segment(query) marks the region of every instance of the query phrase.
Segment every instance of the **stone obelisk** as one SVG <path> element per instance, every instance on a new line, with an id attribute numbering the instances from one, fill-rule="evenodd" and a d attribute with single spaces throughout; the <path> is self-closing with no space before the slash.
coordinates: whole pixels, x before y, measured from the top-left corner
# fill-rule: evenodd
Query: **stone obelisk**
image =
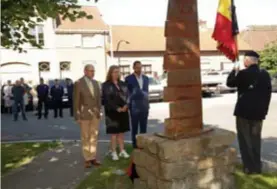
<path id="1" fill-rule="evenodd" d="M 165 26 L 166 48 L 164 56 L 164 69 L 168 72 L 167 86 L 164 90 L 164 100 L 169 102 L 170 116 L 169 118 L 165 120 L 165 129 L 164 136 L 172 138 L 180 138 L 195 134 L 200 134 L 203 130 L 202 120 L 201 85 L 200 60 L 199 33 L 197 9 L 197 0 L 169 0 L 167 19 Z"/>
<path id="2" fill-rule="evenodd" d="M 217 128 L 211 129 L 203 128 L 202 118 L 201 87 L 200 64 L 199 35 L 197 9 L 197 0 L 169 0 L 167 19 L 165 26 L 166 47 L 166 51 L 164 55 L 164 68 L 168 73 L 168 84 L 164 91 L 164 100 L 169 102 L 170 117 L 165 120 L 165 129 L 164 133 L 158 134 L 147 134 L 137 135 L 137 144 L 140 149 L 135 149 L 133 153 L 134 161 L 139 178 L 135 180 L 134 189 L 178 189 L 182 188 L 191 189 L 208 189 L 212 188 L 221 189 L 234 189 L 234 178 L 233 173 L 236 160 L 236 151 L 228 146 L 233 143 L 236 135 L 232 132 Z"/>

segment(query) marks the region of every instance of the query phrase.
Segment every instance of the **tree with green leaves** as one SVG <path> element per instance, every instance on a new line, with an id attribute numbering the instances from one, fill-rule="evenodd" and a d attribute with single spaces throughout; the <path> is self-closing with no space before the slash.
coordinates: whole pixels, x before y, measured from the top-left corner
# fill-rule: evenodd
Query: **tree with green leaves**
<path id="1" fill-rule="evenodd" d="M 92 19 L 92 15 L 87 15 L 87 13 L 81 10 L 78 4 L 78 0 L 1 0 L 1 46 L 5 48 L 16 50 L 20 52 L 24 52 L 23 44 L 28 43 L 37 48 L 42 48 L 42 44 L 39 43 L 33 39 L 34 35 L 30 34 L 30 29 L 34 29 L 38 24 L 40 24 L 48 18 L 52 18 L 54 19 L 59 15 L 63 19 L 69 19 L 74 22 L 77 19 L 86 17 L 88 19 Z"/>
<path id="2" fill-rule="evenodd" d="M 261 67 L 267 70 L 274 71 L 276 71 L 277 73 L 277 41 L 276 41 L 267 45 L 264 50 L 261 51 L 260 54 Z"/>

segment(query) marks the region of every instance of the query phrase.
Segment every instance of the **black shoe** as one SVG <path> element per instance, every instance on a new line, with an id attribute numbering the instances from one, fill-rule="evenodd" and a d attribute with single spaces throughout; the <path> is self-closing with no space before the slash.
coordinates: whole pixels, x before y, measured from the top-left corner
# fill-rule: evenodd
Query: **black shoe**
<path id="1" fill-rule="evenodd" d="M 16 122 L 18 120 L 16 119 L 12 120 Z"/>
<path id="2" fill-rule="evenodd" d="M 38 120 L 42 119 L 40 118 L 42 117 L 38 117 Z"/>
<path id="3" fill-rule="evenodd" d="M 24 121 L 28 121 L 28 119 L 27 118 L 23 118 Z"/>
<path id="4" fill-rule="evenodd" d="M 46 116 L 43 117 L 46 119 L 48 119 L 48 117 Z"/>

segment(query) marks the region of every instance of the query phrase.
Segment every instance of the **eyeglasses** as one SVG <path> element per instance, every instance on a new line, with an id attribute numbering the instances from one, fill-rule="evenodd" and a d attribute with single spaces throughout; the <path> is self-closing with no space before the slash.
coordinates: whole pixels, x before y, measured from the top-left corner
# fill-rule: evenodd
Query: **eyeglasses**
<path id="1" fill-rule="evenodd" d="M 95 70 L 87 70 L 87 72 L 95 72 Z"/>

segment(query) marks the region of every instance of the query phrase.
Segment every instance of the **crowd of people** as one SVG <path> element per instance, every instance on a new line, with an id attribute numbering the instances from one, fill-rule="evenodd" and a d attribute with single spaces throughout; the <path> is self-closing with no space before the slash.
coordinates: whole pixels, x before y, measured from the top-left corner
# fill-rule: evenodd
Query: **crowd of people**
<path id="1" fill-rule="evenodd" d="M 129 154 L 125 151 L 124 144 L 124 133 L 131 130 L 133 147 L 137 149 L 136 138 L 137 133 L 147 133 L 147 124 L 149 109 L 148 91 L 149 87 L 149 78 L 142 73 L 142 65 L 140 61 L 134 61 L 133 66 L 134 72 L 126 77 L 123 82 L 120 78 L 120 70 L 118 66 L 111 66 L 107 74 L 106 81 L 101 85 L 94 79 L 95 69 L 93 65 L 89 64 L 84 67 L 84 76 L 78 80 L 73 84 L 71 80 L 67 80 L 67 89 L 71 115 L 80 126 L 81 134 L 82 149 L 85 162 L 85 167 L 99 166 L 100 162 L 96 160 L 98 134 L 101 115 L 101 107 L 104 106 L 104 116 L 106 127 L 106 133 L 110 135 L 110 154 L 112 159 L 116 161 L 120 158 L 129 158 Z M 235 67 L 228 77 L 226 82 L 229 87 L 237 87 L 238 93 L 238 97 L 234 113 L 236 117 L 237 135 L 245 173 L 250 174 L 261 173 L 262 168 L 261 163 L 261 136 L 263 120 L 265 119 L 267 114 L 271 97 L 271 80 L 267 71 L 259 68 L 259 54 L 253 51 L 245 52 L 244 64 L 245 69 Z M 54 118 L 63 116 L 62 106 L 63 88 L 56 79 L 55 84 L 49 90 L 49 86 L 45 84 L 42 78 L 36 89 L 38 96 L 38 119 L 42 118 L 42 107 L 44 104 L 44 117 L 47 118 L 48 114 L 49 96 L 53 103 L 54 113 Z M 17 120 L 18 112 L 18 106 L 22 113 L 23 119 L 27 121 L 24 108 L 24 95 L 30 90 L 24 82 L 24 78 L 12 85 L 10 80 L 4 90 L 5 105 L 8 107 L 13 107 L 14 119 Z M 119 144 L 119 152 L 116 151 Z"/>
<path id="2" fill-rule="evenodd" d="M 93 78 L 95 70 L 92 65 L 87 65 L 84 70 L 85 76 L 78 80 L 74 85 L 74 92 L 73 96 L 74 110 L 73 109 L 75 120 L 80 124 L 82 135 L 82 147 L 85 160 L 85 167 L 89 167 L 93 165 L 101 165 L 96 159 L 98 129 L 100 116 L 101 100 L 105 110 L 106 132 L 111 135 L 111 156 L 113 160 L 117 160 L 121 157 L 128 158 L 129 156 L 124 148 L 124 137 L 123 133 L 129 131 L 131 122 L 131 130 L 133 147 L 137 149 L 136 138 L 139 129 L 141 133 L 146 133 L 149 108 L 148 93 L 149 78 L 141 73 L 141 62 L 135 61 L 133 65 L 134 73 L 126 77 L 124 82 L 120 80 L 120 71 L 118 66 L 110 66 L 105 83 L 100 88 Z M 259 68 L 259 54 L 254 51 L 245 52 L 244 63 L 244 70 L 236 65 L 228 77 L 226 83 L 230 87 L 236 87 L 238 91 L 238 97 L 234 113 L 236 117 L 236 123 L 238 140 L 245 174 L 258 174 L 262 172 L 261 153 L 261 136 L 263 121 L 267 115 L 271 97 L 272 88 L 270 74 L 265 70 Z M 132 162 L 130 170 L 135 174 L 135 166 Z M 120 148 L 119 155 L 116 151 L 117 142 Z"/>
<path id="3" fill-rule="evenodd" d="M 90 167 L 93 165 L 101 165 L 96 159 L 98 130 L 100 118 L 101 105 L 104 106 L 106 129 L 106 133 L 111 135 L 110 155 L 112 159 L 116 161 L 121 157 L 124 158 L 129 158 L 129 154 L 125 151 L 124 144 L 124 133 L 131 130 L 133 145 L 136 149 L 136 136 L 138 132 L 143 133 L 147 133 L 147 124 L 149 108 L 148 92 L 149 84 L 149 79 L 146 75 L 142 74 L 142 65 L 140 61 L 135 61 L 133 64 L 134 73 L 126 77 L 124 81 L 120 80 L 120 70 L 118 66 L 111 66 L 107 74 L 106 81 L 100 86 L 98 82 L 94 79 L 95 68 L 91 65 L 86 65 L 84 69 L 84 76 L 75 82 L 73 93 L 73 112 L 75 119 L 80 126 L 81 130 L 81 137 L 83 153 L 85 161 L 85 167 Z M 119 145 L 119 154 L 116 150 L 117 145 Z M 130 130 L 130 122 L 132 127 Z"/>
<path id="4" fill-rule="evenodd" d="M 106 81 L 102 84 L 94 79 L 95 69 L 93 65 L 86 65 L 84 68 L 84 76 L 78 80 L 73 84 L 71 80 L 67 78 L 65 86 L 60 85 L 58 78 L 51 87 L 45 83 L 42 77 L 38 86 L 34 89 L 38 98 L 37 115 L 38 119 L 44 118 L 48 119 L 49 107 L 52 106 L 54 118 L 63 117 L 63 106 L 64 88 L 66 87 L 70 115 L 74 117 L 76 121 L 80 126 L 83 155 L 85 159 L 85 166 L 89 167 L 92 165 L 99 165 L 99 161 L 96 161 L 97 141 L 100 119 L 100 113 L 103 105 L 105 115 L 106 133 L 111 136 L 110 154 L 113 160 L 117 161 L 120 157 L 129 158 L 129 154 L 125 151 L 124 144 L 124 133 L 131 130 L 133 145 L 136 149 L 136 136 L 138 132 L 142 133 L 146 133 L 147 129 L 147 124 L 149 105 L 148 95 L 149 79 L 146 75 L 142 74 L 142 65 L 140 61 L 135 61 L 133 65 L 134 73 L 126 77 L 124 81 L 120 80 L 120 70 L 118 66 L 111 66 L 107 74 Z M 10 80 L 3 88 L 4 104 L 10 113 L 13 113 L 14 121 L 18 121 L 18 113 L 21 112 L 23 120 L 28 120 L 25 111 L 25 106 L 28 100 L 28 94 L 30 94 L 32 89 L 25 83 L 23 78 L 12 84 Z M 119 153 L 115 152 L 119 144 Z M 129 128 L 131 123 L 132 129 Z"/>
<path id="5" fill-rule="evenodd" d="M 44 106 L 44 118 L 47 119 L 50 105 L 53 107 L 54 114 L 54 118 L 58 118 L 58 112 L 60 117 L 63 117 L 63 106 L 64 86 L 60 85 L 58 79 L 55 80 L 55 84 L 49 89 L 49 85 L 45 84 L 43 78 L 40 79 L 40 84 L 35 88 L 35 92 L 28 84 L 25 83 L 24 78 L 20 78 L 20 80 L 16 80 L 14 84 L 8 79 L 7 84 L 3 85 L 2 90 L 2 102 L 4 106 L 4 112 L 8 113 L 12 113 L 15 121 L 17 121 L 19 112 L 21 113 L 23 120 L 27 121 L 26 111 L 26 107 L 29 103 L 30 99 L 32 102 L 34 95 L 38 97 L 37 107 L 37 111 L 38 119 L 41 119 L 42 115 L 42 109 Z M 72 95 L 73 93 L 73 84 L 70 79 L 66 79 L 66 83 L 68 102 L 71 117 L 73 115 Z M 33 107 L 33 101 L 32 105 Z"/>

